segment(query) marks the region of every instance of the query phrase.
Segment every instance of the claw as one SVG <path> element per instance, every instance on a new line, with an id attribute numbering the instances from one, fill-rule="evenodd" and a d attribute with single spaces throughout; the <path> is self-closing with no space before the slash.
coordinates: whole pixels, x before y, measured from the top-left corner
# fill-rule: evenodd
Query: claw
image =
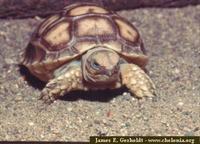
<path id="1" fill-rule="evenodd" d="M 45 104 L 50 104 L 54 102 L 55 101 L 55 97 L 50 94 L 47 89 L 44 89 L 41 93 L 39 100 L 40 99 L 41 101 L 42 99 Z"/>

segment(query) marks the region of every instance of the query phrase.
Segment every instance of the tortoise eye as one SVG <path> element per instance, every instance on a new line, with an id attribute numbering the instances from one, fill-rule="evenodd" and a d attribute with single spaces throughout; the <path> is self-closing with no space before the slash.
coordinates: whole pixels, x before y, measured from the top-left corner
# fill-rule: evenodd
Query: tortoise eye
<path id="1" fill-rule="evenodd" d="M 98 64 L 95 60 L 92 64 L 92 65 L 95 69 L 99 69 L 100 67 L 99 62 Z"/>

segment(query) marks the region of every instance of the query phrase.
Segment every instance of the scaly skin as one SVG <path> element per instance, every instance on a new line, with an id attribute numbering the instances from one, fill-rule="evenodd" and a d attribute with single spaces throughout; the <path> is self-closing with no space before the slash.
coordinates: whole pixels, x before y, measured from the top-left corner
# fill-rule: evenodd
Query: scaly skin
<path id="1" fill-rule="evenodd" d="M 139 98 L 145 97 L 152 97 L 156 95 L 155 92 L 155 86 L 154 84 L 147 74 L 138 66 L 134 64 L 121 64 L 120 69 L 121 70 L 122 84 L 126 86 L 129 89 L 132 94 Z"/>
<path id="2" fill-rule="evenodd" d="M 45 103 L 51 103 L 56 99 L 61 96 L 62 96 L 67 93 L 71 91 L 78 90 L 88 90 L 88 89 L 82 82 L 82 75 L 81 68 L 79 65 L 70 69 L 66 69 L 66 72 L 59 76 L 49 81 L 46 86 L 42 91 L 41 95 L 41 99 L 44 100 Z"/>
<path id="3" fill-rule="evenodd" d="M 69 69 L 65 69 L 64 73 L 63 73 L 59 76 L 56 77 L 48 82 L 46 86 L 42 91 L 41 95 L 41 99 L 46 103 L 51 103 L 55 100 L 67 93 L 71 91 L 78 90 L 82 90 L 86 91 L 89 90 L 102 89 L 99 87 L 94 88 L 86 86 L 83 82 L 82 71 L 80 65 L 76 65 L 78 66 L 74 66 Z M 129 64 L 125 63 L 127 64 L 121 64 L 120 68 L 121 76 L 121 85 L 118 81 L 114 86 L 110 87 L 110 89 L 118 88 L 124 85 L 129 89 L 132 94 L 139 98 L 145 97 L 152 97 L 156 95 L 155 92 L 155 86 L 147 74 L 138 66 L 134 64 Z"/>

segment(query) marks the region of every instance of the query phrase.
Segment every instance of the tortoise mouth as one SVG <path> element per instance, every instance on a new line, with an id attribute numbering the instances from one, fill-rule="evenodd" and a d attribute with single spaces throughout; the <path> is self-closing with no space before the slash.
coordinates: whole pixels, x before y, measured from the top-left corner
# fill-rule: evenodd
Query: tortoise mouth
<path id="1" fill-rule="evenodd" d="M 96 85 L 101 85 L 111 83 L 113 83 L 117 81 L 119 77 L 119 70 L 120 58 L 118 54 L 114 51 L 104 47 L 98 47 L 88 51 L 82 58 L 82 62 L 83 76 L 85 81 Z"/>

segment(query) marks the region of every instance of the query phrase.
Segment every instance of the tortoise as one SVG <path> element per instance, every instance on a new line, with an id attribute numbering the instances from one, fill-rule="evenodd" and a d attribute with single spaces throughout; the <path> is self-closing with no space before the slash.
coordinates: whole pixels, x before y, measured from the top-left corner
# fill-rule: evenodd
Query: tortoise
<path id="1" fill-rule="evenodd" d="M 142 40 L 138 31 L 131 23 L 116 13 L 93 3 L 79 3 L 64 7 L 61 11 L 60 11 L 52 15 L 42 22 L 32 35 L 31 39 L 25 51 L 22 64 L 28 68 L 31 73 L 41 80 L 47 83 L 41 93 L 41 97 L 45 102 L 50 103 L 69 92 L 79 90 L 98 90 L 119 88 L 123 86 L 127 87 L 133 95 L 139 98 L 146 97 L 151 97 L 155 95 L 155 88 L 154 84 L 148 75 L 146 74 L 145 69 L 148 59 Z"/>

